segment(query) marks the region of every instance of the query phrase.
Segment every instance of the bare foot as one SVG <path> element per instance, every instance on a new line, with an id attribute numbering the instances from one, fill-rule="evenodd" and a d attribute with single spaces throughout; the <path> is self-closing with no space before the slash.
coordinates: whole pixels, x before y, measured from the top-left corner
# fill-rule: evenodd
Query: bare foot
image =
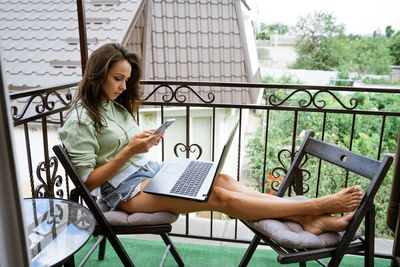
<path id="1" fill-rule="evenodd" d="M 360 205 L 363 195 L 360 187 L 356 185 L 342 190 L 332 195 L 322 197 L 315 199 L 315 203 L 316 203 L 319 214 L 336 214 L 349 212 L 353 211 Z"/>
<path id="2" fill-rule="evenodd" d="M 342 231 L 346 229 L 351 219 L 353 219 L 354 213 L 352 212 L 348 214 L 341 217 L 332 216 L 328 214 L 316 216 L 305 216 L 304 221 L 300 222 L 306 232 L 307 231 L 313 233 L 317 235 L 330 231 L 334 232 L 338 232 Z"/>

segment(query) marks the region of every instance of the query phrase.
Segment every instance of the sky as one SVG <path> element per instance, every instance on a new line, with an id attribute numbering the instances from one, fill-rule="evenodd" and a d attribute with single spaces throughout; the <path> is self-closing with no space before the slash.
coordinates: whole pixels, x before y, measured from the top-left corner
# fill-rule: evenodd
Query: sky
<path id="1" fill-rule="evenodd" d="M 345 34 L 359 34 L 363 35 L 372 34 L 375 30 L 380 29 L 381 33 L 385 33 L 386 26 L 391 25 L 396 32 L 400 30 L 400 0 L 307 0 L 246 0 L 252 10 L 252 13 L 256 15 L 259 23 L 264 22 L 266 25 L 278 22 L 291 26 L 295 25 L 299 17 L 314 13 L 314 11 L 320 11 L 331 14 L 335 17 L 338 24 L 343 23 L 345 26 Z"/>

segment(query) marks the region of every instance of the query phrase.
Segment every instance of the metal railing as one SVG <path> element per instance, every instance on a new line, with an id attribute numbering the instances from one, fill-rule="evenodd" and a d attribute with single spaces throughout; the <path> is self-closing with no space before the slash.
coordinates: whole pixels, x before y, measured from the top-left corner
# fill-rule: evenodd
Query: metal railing
<path id="1" fill-rule="evenodd" d="M 143 96 L 142 111 L 150 110 L 157 113 L 162 122 L 172 108 L 179 108 L 184 122 L 184 140 L 173 145 L 173 154 L 183 153 L 185 157 L 201 158 L 204 148 L 193 139 L 193 122 L 190 118 L 195 110 L 201 109 L 208 112 L 210 133 L 209 139 L 210 159 L 215 160 L 217 138 L 222 125 L 217 114 L 223 109 L 226 114 L 225 119 L 231 117 L 239 120 L 240 124 L 234 158 L 236 167 L 234 174 L 238 180 L 242 180 L 242 175 L 252 172 L 242 170 L 255 168 L 248 159 L 248 144 L 257 131 L 261 132 L 260 139 L 260 163 L 258 181 L 261 192 L 265 192 L 269 177 L 275 177 L 270 186 L 275 190 L 279 185 L 279 177 L 283 175 L 288 166 L 285 160 L 290 162 L 296 152 L 296 146 L 301 142 L 300 133 L 306 123 L 318 133 L 317 137 L 323 140 L 327 138 L 328 132 L 332 132 L 330 120 L 339 114 L 346 117 L 347 127 L 337 130 L 336 134 L 347 130 L 347 149 L 352 150 L 359 131 L 371 125 L 358 125 L 357 120 L 364 116 L 379 121 L 379 127 L 374 130 L 377 134 L 372 137 L 375 145 L 370 152 L 379 160 L 383 154 L 392 152 L 381 149 L 389 142 L 396 142 L 398 136 L 388 136 L 387 133 L 394 127 L 398 127 L 398 119 L 400 119 L 400 107 L 396 110 L 375 109 L 367 110 L 360 108 L 360 103 L 365 101 L 365 96 L 389 96 L 395 101 L 400 102 L 400 89 L 296 85 L 249 83 L 201 82 L 169 81 L 142 81 Z M 23 133 L 17 143 L 24 142 L 26 151 L 26 173 L 20 173 L 22 177 L 29 177 L 31 197 L 53 196 L 63 198 L 69 198 L 70 185 L 67 178 L 61 170 L 56 157 L 51 153 L 48 128 L 54 127 L 55 130 L 63 124 L 72 99 L 72 92 L 78 83 L 25 91 L 10 94 L 12 116 L 16 129 Z M 248 90 L 262 90 L 264 94 L 264 103 L 257 104 L 216 103 L 215 92 L 224 88 L 240 88 Z M 237 220 L 233 238 L 215 237 L 213 227 L 213 214 L 211 211 L 209 235 L 191 235 L 189 229 L 191 216 L 186 216 L 186 233 L 174 233 L 178 236 L 237 242 L 248 242 L 237 237 Z M 312 196 L 319 196 L 320 189 L 321 162 L 317 162 L 315 168 L 316 178 L 305 185 L 304 192 L 308 192 L 312 188 Z M 289 136 L 280 136 L 273 132 L 276 118 L 287 117 L 287 127 L 291 129 Z M 32 127 L 41 133 L 42 151 L 32 151 L 32 142 L 38 143 L 36 139 L 32 141 Z M 280 147 L 272 147 L 277 138 L 289 141 Z M 248 121 L 249 115 L 258 118 L 259 123 L 257 128 Z M 163 161 L 167 153 L 163 144 L 161 152 Z M 345 174 L 344 186 L 348 183 L 348 174 Z M 249 136 L 247 128 L 252 128 L 254 133 Z M 359 93 L 356 97 L 348 95 L 355 92 Z M 138 124 L 144 119 L 138 116 Z M 35 168 L 33 158 L 38 162 Z M 277 163 L 277 166 L 268 166 L 272 163 Z M 276 155 L 271 155 L 271 151 L 276 151 Z M 235 111 L 230 113 L 225 110 Z"/>

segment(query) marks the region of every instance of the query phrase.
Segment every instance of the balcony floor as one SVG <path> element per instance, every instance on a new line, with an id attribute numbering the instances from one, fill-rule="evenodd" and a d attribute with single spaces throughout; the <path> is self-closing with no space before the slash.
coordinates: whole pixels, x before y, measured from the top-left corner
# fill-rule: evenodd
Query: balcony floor
<path id="1" fill-rule="evenodd" d="M 180 237 L 170 236 L 185 262 L 185 266 L 237 266 L 244 254 L 248 246 L 247 244 Z M 123 235 L 119 237 L 136 266 L 158 266 L 164 252 L 165 246 L 159 235 Z M 260 245 L 257 250 L 248 266 L 298 266 L 297 264 L 285 265 L 281 265 L 276 261 L 277 254 L 270 247 Z M 117 256 L 113 250 L 110 244 L 107 244 L 107 254 L 105 262 L 98 262 L 96 250 L 85 266 L 109 266 L 112 262 L 114 266 L 122 266 Z M 214 237 L 232 238 L 232 231 L 230 231 L 234 226 L 235 220 L 218 220 L 214 219 L 213 229 Z M 209 232 L 209 219 L 196 217 L 195 214 L 190 214 L 190 235 L 204 235 Z M 384 254 L 391 254 L 393 244 L 393 240 L 380 238 L 376 238 L 375 248 L 377 253 Z M 345 256 L 341 266 L 363 266 L 363 258 L 356 256 Z M 180 233 L 184 233 L 185 229 L 185 216 L 180 216 L 177 222 L 173 223 L 173 232 Z M 238 238 L 250 240 L 253 236 L 251 232 L 245 227 L 238 224 Z M 76 261 L 77 265 L 83 259 L 84 253 L 88 251 L 90 246 L 94 245 L 95 237 L 77 254 Z M 390 266 L 390 260 L 379 258 L 375 258 L 375 266 Z M 165 266 L 176 266 L 173 258 L 169 253 Z M 315 262 L 311 262 L 306 266 L 321 266 Z M 150 249 L 154 255 L 148 256 Z M 198 257 L 203 256 L 203 262 Z M 107 261 L 107 256 L 113 259 Z M 140 251 L 144 251 L 142 255 Z"/>
<path id="2" fill-rule="evenodd" d="M 215 266 L 222 267 L 238 266 L 245 252 L 247 246 L 243 244 L 217 245 L 216 241 L 209 241 L 208 246 L 204 243 L 200 244 L 194 239 L 171 237 L 185 263 L 185 266 Z M 151 236 L 141 235 L 134 238 L 121 237 L 121 241 L 136 267 L 137 266 L 159 266 L 161 260 L 165 249 L 165 245 L 158 236 Z M 298 266 L 298 264 L 292 264 L 282 265 L 276 260 L 277 255 L 273 250 L 269 249 L 264 246 L 260 246 L 256 251 L 251 260 L 248 266 L 287 266 L 289 267 Z M 85 266 L 94 266 L 98 267 L 105 266 L 123 266 L 116 254 L 108 242 L 105 259 L 102 261 L 97 260 L 97 249 L 89 259 Z M 363 266 L 364 257 L 356 256 L 345 256 L 340 266 Z M 96 238 L 92 238 L 85 247 L 78 252 L 75 258 L 75 263 L 79 264 L 92 245 L 96 242 Z M 375 257 L 374 266 L 390 266 L 390 260 Z M 165 266 L 177 266 L 171 254 L 169 254 L 164 265 Z M 309 262 L 306 266 L 320 266 L 317 262 Z M 326 264 L 329 259 L 323 260 Z M 376 246 L 380 246 L 379 240 Z"/>

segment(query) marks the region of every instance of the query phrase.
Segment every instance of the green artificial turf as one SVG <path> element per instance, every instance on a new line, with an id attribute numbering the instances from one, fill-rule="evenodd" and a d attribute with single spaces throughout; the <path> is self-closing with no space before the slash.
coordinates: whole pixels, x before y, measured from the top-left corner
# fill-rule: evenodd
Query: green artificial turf
<path id="1" fill-rule="evenodd" d="M 242 248 L 226 246 L 202 245 L 198 244 L 174 242 L 174 243 L 185 263 L 185 266 L 212 266 L 221 267 L 238 266 L 244 254 L 246 249 Z M 135 265 L 139 267 L 143 266 L 148 267 L 155 266 L 159 266 L 166 247 L 162 241 L 156 241 L 128 238 L 120 238 L 120 240 Z M 292 264 L 282 265 L 277 262 L 277 255 L 273 250 L 257 249 L 252 258 L 248 266 L 298 266 L 298 264 Z M 112 267 L 123 266 L 111 245 L 107 242 L 105 259 L 100 262 L 97 258 L 98 249 L 97 248 L 84 266 L 103 266 Z M 97 240 L 97 238 L 92 238 L 75 256 L 75 263 L 77 267 L 84 257 Z M 364 261 L 363 257 L 353 256 L 345 256 L 340 266 L 363 266 Z M 390 266 L 390 260 L 376 258 L 374 266 Z M 169 253 L 165 262 L 164 266 L 177 266 L 172 255 Z M 313 261 L 307 263 L 307 266 L 321 266 L 317 263 Z M 327 263 L 329 259 L 322 260 Z"/>

